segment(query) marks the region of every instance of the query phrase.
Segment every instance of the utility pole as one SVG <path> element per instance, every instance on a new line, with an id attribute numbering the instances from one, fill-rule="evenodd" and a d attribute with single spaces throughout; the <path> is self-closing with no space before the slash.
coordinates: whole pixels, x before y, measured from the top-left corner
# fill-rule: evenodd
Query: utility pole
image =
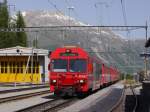
<path id="1" fill-rule="evenodd" d="M 148 79 L 147 69 L 148 63 L 147 55 L 145 55 L 145 78 Z M 145 29 L 146 33 L 146 43 L 148 39 L 147 38 L 147 33 L 148 27 L 147 22 L 146 20 L 146 25 Z M 145 54 L 147 54 L 147 46 L 145 49 Z"/>
<path id="2" fill-rule="evenodd" d="M 102 15 L 103 17 L 102 12 L 103 7 L 101 6 L 103 6 L 107 8 L 109 7 L 108 3 L 104 2 L 98 2 L 94 4 L 94 6 L 96 9 L 98 13 L 98 5 L 100 5 L 101 7 L 101 11 L 100 15 L 101 13 L 100 18 L 100 25 L 102 25 L 103 24 L 102 19 Z M 99 22 L 98 23 L 99 25 Z"/>
<path id="3" fill-rule="evenodd" d="M 71 19 L 70 21 L 71 16 L 70 18 L 71 14 L 71 9 L 73 12 L 74 8 L 73 6 L 70 7 L 68 7 L 69 13 L 69 21 L 68 26 L 72 25 L 71 24 Z"/>

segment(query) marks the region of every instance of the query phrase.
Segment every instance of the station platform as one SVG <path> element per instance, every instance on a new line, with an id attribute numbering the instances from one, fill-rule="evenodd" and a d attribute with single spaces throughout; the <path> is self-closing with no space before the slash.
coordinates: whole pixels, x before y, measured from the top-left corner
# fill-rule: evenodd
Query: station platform
<path id="1" fill-rule="evenodd" d="M 61 110 L 58 112 L 100 112 L 98 111 L 103 112 L 109 112 L 110 110 L 120 98 L 122 95 L 123 89 L 124 91 L 124 86 L 122 82 L 119 82 L 101 90 L 100 90 L 94 94 L 93 94 L 88 97 L 84 99 L 79 101 L 76 103 Z"/>

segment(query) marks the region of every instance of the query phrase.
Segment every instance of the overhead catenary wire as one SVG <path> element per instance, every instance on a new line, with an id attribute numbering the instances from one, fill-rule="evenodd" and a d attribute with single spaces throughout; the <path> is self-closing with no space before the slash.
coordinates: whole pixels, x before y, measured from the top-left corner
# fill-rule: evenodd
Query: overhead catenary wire
<path id="1" fill-rule="evenodd" d="M 72 6 L 68 0 L 65 0 L 66 5 L 70 8 L 73 8 L 72 12 L 73 12 L 75 16 L 79 19 L 80 18 L 79 15 L 74 7 L 75 6 Z"/>
<path id="2" fill-rule="evenodd" d="M 128 22 L 127 23 L 127 18 L 125 6 L 125 1 L 123 0 L 121 0 L 121 4 L 123 17 L 124 25 L 127 26 Z M 128 40 L 128 44 L 129 50 L 131 48 L 130 39 L 130 30 L 128 28 L 126 29 L 127 31 L 126 37 L 127 35 L 129 42 Z M 128 56 L 128 63 L 130 66 L 130 56 Z"/>
<path id="3" fill-rule="evenodd" d="M 55 4 L 50 0 L 47 1 L 52 5 L 50 6 L 53 6 L 59 14 L 64 15 L 60 9 L 56 7 L 58 6 Z"/>

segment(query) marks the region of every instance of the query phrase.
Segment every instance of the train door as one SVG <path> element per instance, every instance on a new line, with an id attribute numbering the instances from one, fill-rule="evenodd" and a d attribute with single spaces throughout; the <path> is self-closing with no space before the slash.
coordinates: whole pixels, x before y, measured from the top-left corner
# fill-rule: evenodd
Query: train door
<path id="1" fill-rule="evenodd" d="M 95 90 L 99 88 L 100 87 L 100 83 L 101 71 L 101 64 L 95 63 L 93 65 L 93 73 L 94 77 L 93 84 L 93 90 Z"/>
<path id="2" fill-rule="evenodd" d="M 93 85 L 92 90 L 95 90 L 96 88 L 96 63 L 94 61 L 93 66 Z"/>
<path id="3" fill-rule="evenodd" d="M 105 65 L 103 63 L 101 69 L 102 71 L 101 80 L 100 83 L 101 81 L 101 85 L 102 87 L 105 83 Z"/>

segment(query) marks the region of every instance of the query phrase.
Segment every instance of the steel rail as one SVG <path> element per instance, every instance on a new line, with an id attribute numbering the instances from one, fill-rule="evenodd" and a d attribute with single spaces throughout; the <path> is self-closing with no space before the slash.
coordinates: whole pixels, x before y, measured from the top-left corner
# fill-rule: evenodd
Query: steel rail
<path id="1" fill-rule="evenodd" d="M 48 90 L 43 91 L 37 92 L 25 94 L 14 96 L 2 98 L 0 98 L 0 103 L 4 103 L 13 101 L 20 100 L 31 97 L 40 95 L 50 93 L 50 91 Z"/>
<path id="2" fill-rule="evenodd" d="M 4 90 L 0 91 L 0 94 L 10 93 L 17 92 L 25 91 L 39 89 L 44 88 L 48 88 L 50 86 L 36 86 L 36 87 L 22 88 L 14 89 Z"/>
<path id="3" fill-rule="evenodd" d="M 79 100 L 75 99 L 69 99 L 71 100 L 67 100 L 67 101 L 57 105 L 48 109 L 44 110 L 44 112 L 55 112 L 70 105 Z"/>
<path id="4" fill-rule="evenodd" d="M 65 108 L 67 106 L 72 102 L 75 100 L 73 99 L 68 99 L 66 100 L 57 98 L 46 102 L 35 105 L 27 108 L 16 111 L 17 112 L 45 112 L 52 111 L 50 112 L 54 111 L 62 109 L 60 108 Z"/>
<path id="5" fill-rule="evenodd" d="M 134 92 L 134 88 L 137 88 L 135 87 L 137 86 L 133 87 L 131 84 L 130 87 L 130 88 L 135 98 L 135 104 L 133 110 L 133 112 L 136 112 L 136 110 L 138 106 L 138 99 L 136 93 Z"/>

